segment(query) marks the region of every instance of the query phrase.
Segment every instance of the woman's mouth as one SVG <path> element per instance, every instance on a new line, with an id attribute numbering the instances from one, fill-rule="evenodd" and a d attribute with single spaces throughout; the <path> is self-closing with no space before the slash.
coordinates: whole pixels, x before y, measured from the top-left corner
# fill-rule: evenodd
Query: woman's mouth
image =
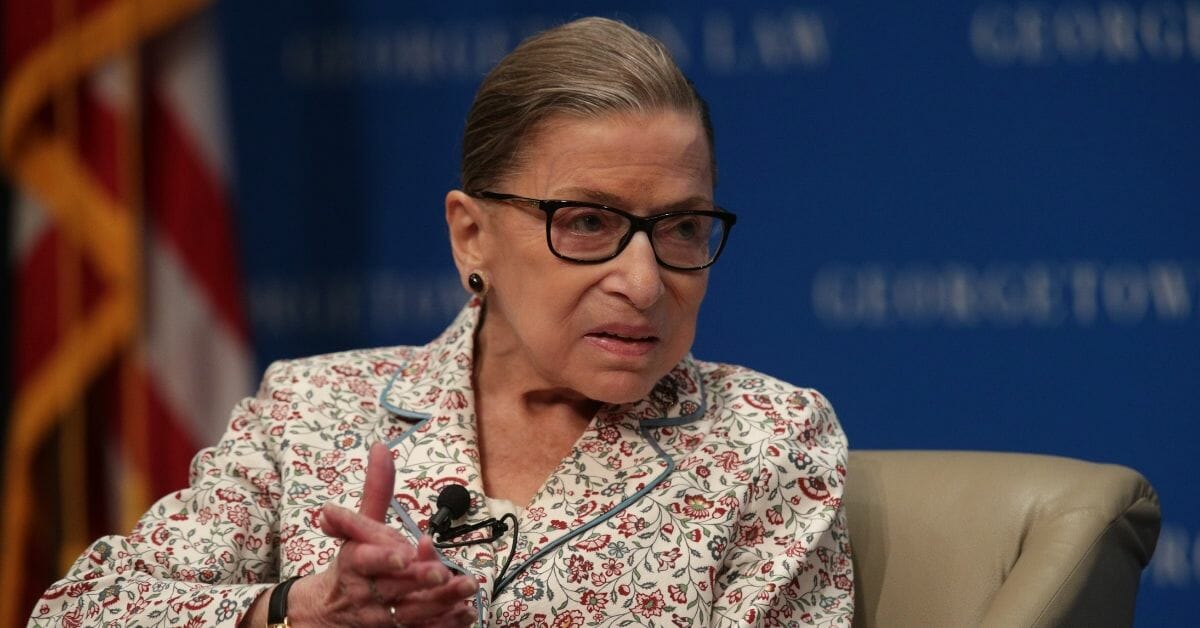
<path id="1" fill-rule="evenodd" d="M 657 336 L 637 330 L 622 331 L 608 330 L 597 330 L 584 335 L 593 345 L 617 355 L 633 357 L 644 355 L 656 347 L 660 340 Z"/>

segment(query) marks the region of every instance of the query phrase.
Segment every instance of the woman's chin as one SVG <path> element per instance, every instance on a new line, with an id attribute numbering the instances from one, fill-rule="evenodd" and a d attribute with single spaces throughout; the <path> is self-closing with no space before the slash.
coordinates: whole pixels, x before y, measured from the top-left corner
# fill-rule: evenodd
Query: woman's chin
<path id="1" fill-rule="evenodd" d="M 617 405 L 636 402 L 646 397 L 650 392 L 661 376 L 650 379 L 629 373 L 605 373 L 594 378 L 586 385 L 582 391 L 588 398 L 608 404 Z"/>

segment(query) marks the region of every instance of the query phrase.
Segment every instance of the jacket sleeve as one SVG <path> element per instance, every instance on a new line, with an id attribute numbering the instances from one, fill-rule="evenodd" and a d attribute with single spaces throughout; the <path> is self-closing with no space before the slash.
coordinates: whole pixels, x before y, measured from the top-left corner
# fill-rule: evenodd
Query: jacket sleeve
<path id="1" fill-rule="evenodd" d="M 65 577 L 48 588 L 32 611 L 29 626 L 235 626 L 259 594 L 278 578 L 279 511 L 282 492 L 277 461 L 283 414 L 289 412 L 287 404 L 274 400 L 270 383 L 284 369 L 278 364 L 269 369 L 257 397 L 245 399 L 235 407 L 228 429 L 219 443 L 198 453 L 191 463 L 189 487 L 160 499 L 143 515 L 129 536 L 106 536 L 94 541 L 75 562 Z"/>
<path id="2" fill-rule="evenodd" d="M 847 464 L 847 442 L 831 406 L 818 392 L 804 389 L 774 398 L 788 428 L 765 444 L 748 491 L 749 501 L 728 541 L 729 549 L 714 583 L 714 625 L 777 626 L 850 626 L 853 612 L 853 572 L 849 536 L 842 499 Z"/>

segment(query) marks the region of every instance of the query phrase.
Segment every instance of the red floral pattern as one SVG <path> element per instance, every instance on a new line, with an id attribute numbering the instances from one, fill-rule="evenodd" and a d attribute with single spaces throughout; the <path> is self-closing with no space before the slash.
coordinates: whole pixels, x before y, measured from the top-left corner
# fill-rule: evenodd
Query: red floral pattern
<path id="1" fill-rule="evenodd" d="M 642 402 L 602 408 L 576 446 L 534 498 L 520 519 L 516 556 L 496 600 L 489 599 L 498 568 L 514 540 L 511 532 L 495 543 L 445 550 L 445 559 L 481 581 L 481 623 L 502 626 L 729 625 L 851 625 L 853 572 L 841 498 L 845 479 L 846 441 L 832 409 L 822 396 L 737 366 L 701 362 L 687 357 Z M 357 508 L 369 445 L 380 440 L 390 445 L 399 471 L 390 523 L 415 535 L 428 524 L 439 489 L 448 482 L 463 484 L 472 495 L 472 521 L 488 516 L 479 473 L 470 372 L 478 303 L 472 303 L 443 335 L 427 346 L 354 351 L 272 364 L 257 395 L 236 406 L 225 438 L 193 459 L 190 487 L 159 500 L 128 536 L 108 536 L 95 541 L 35 607 L 29 625 L 233 626 L 266 586 L 284 577 L 317 572 L 330 562 L 339 543 L 321 534 L 315 516 L 326 502 Z"/>

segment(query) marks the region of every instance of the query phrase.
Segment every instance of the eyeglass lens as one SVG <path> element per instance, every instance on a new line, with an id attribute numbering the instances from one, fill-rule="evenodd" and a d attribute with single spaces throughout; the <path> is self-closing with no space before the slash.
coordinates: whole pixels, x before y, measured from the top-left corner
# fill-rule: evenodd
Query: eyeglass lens
<path id="1" fill-rule="evenodd" d="M 550 226 L 551 245 L 559 255 L 582 261 L 593 261 L 612 257 L 622 245 L 631 227 L 631 221 L 623 215 L 594 207 L 564 206 L 555 211 Z M 683 268 L 693 268 L 707 265 L 719 250 L 724 236 L 725 222 L 712 216 L 685 214 L 661 219 L 653 224 L 651 243 L 658 258 L 666 264 Z"/>

